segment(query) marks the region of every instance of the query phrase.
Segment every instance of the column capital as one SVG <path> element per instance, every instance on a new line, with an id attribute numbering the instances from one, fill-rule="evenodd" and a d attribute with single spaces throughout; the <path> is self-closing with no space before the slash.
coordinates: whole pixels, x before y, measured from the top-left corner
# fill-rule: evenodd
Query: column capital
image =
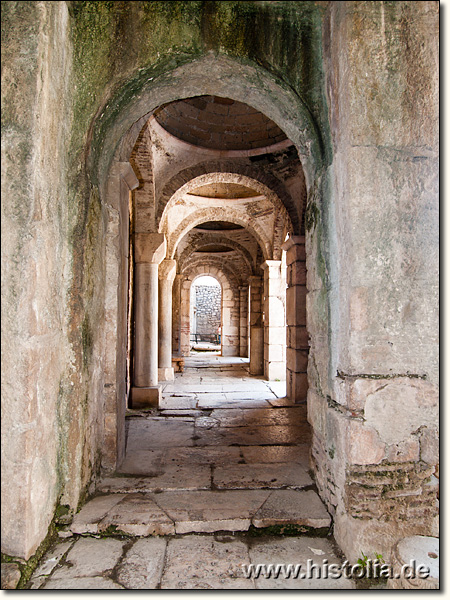
<path id="1" fill-rule="evenodd" d="M 177 264 L 175 260 L 169 259 L 164 259 L 159 265 L 159 269 L 158 274 L 160 280 L 170 282 L 168 283 L 173 283 L 176 273 L 176 268 Z"/>
<path id="2" fill-rule="evenodd" d="M 164 234 L 154 233 L 134 233 L 134 247 L 135 263 L 148 263 L 159 264 L 165 257 L 167 245 Z"/>
<path id="3" fill-rule="evenodd" d="M 285 241 L 281 248 L 286 251 L 286 263 L 288 266 L 298 261 L 302 262 L 306 262 L 305 237 L 303 236 L 294 236 Z"/>
<path id="4" fill-rule="evenodd" d="M 287 252 L 291 248 L 296 245 L 305 245 L 305 236 L 290 236 L 282 245 L 282 249 Z"/>
<path id="5" fill-rule="evenodd" d="M 280 268 L 282 264 L 282 260 L 267 260 L 259 266 L 265 271 L 266 269 L 269 270 L 275 268 Z"/>

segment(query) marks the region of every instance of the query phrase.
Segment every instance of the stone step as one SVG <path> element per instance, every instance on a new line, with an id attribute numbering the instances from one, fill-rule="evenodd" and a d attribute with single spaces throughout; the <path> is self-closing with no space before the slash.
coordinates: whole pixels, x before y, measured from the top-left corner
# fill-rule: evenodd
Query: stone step
<path id="1" fill-rule="evenodd" d="M 159 493 L 145 493 L 111 494 L 95 497 L 88 502 L 75 517 L 70 528 L 74 534 L 100 534 L 105 531 L 114 532 L 123 532 L 129 535 L 138 536 L 181 534 L 194 532 L 209 533 L 223 531 L 246 531 L 252 526 L 259 528 L 278 526 L 281 528 L 293 525 L 306 532 L 316 529 L 330 528 L 331 518 L 316 492 L 312 490 L 256 490 L 212 490 L 190 491 L 167 491 Z"/>

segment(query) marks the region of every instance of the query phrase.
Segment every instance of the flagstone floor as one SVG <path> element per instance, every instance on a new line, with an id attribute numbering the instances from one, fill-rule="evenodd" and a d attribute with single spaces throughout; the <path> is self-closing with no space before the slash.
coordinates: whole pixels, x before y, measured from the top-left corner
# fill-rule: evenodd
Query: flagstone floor
<path id="1" fill-rule="evenodd" d="M 268 382 L 248 374 L 248 360 L 202 353 L 186 359 L 185 373 L 176 375 L 175 382 L 164 384 L 160 408 L 149 411 L 128 411 L 126 457 L 117 472 L 102 479 L 93 498 L 88 501 L 62 534 L 62 539 L 42 560 L 30 583 L 32 589 L 350 589 L 355 585 L 347 578 L 332 579 L 279 576 L 275 578 L 246 573 L 245 568 L 254 563 L 286 563 L 307 565 L 308 561 L 340 564 L 339 554 L 328 534 L 331 518 L 316 492 L 309 470 L 310 429 L 306 420 L 306 405 L 296 405 L 285 399 L 285 382 Z M 294 535 L 279 535 L 288 531 Z"/>

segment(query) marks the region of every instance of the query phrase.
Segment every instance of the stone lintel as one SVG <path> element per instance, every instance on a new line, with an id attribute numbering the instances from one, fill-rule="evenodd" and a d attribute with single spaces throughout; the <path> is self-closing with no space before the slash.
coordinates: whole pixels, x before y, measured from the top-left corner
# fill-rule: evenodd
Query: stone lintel
<path id="1" fill-rule="evenodd" d="M 164 234 L 154 233 L 135 233 L 134 238 L 135 246 L 134 250 L 136 263 L 147 263 L 160 264 L 164 259 L 166 254 L 167 244 L 166 239 Z"/>

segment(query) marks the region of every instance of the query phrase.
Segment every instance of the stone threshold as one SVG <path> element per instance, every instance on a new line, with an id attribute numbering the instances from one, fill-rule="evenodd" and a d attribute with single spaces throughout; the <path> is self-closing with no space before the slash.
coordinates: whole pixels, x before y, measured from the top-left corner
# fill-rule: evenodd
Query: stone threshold
<path id="1" fill-rule="evenodd" d="M 252 527 L 258 528 L 296 526 L 309 534 L 313 531 L 331 527 L 331 518 L 316 492 L 312 490 L 230 490 L 166 491 L 159 493 L 148 493 L 108 494 L 96 497 L 87 502 L 73 520 L 70 529 L 74 534 L 95 534 L 110 533 L 138 536 L 169 535 L 191 533 L 210 533 L 224 531 L 247 531 Z"/>

